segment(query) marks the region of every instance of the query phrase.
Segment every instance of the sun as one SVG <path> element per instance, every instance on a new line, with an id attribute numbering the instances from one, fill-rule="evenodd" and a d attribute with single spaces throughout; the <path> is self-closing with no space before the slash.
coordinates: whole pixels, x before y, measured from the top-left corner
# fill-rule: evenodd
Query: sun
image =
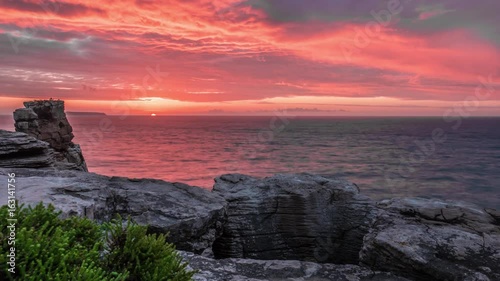
<path id="1" fill-rule="evenodd" d="M 151 114 L 152 117 L 156 117 L 156 114 L 154 113 Z"/>

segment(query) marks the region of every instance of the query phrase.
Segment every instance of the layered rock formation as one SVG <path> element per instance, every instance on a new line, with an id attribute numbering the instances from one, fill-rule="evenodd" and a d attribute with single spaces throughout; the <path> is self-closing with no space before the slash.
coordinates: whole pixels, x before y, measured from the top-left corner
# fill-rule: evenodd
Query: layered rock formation
<path id="1" fill-rule="evenodd" d="M 74 137 L 73 130 L 66 117 L 64 110 L 64 101 L 58 100 L 39 100 L 37 101 L 30 101 L 24 103 L 25 108 L 17 109 L 14 113 L 15 127 L 17 132 L 22 132 L 34 137 L 39 140 L 47 142 L 55 151 L 54 156 L 56 160 L 56 164 L 62 169 L 72 169 L 84 171 L 88 171 L 80 146 L 71 142 Z"/>
<path id="2" fill-rule="evenodd" d="M 23 133 L 18 133 L 0 130 L 0 167 L 23 168 L 40 168 L 53 166 L 55 162 L 54 151 L 50 148 L 48 143 L 40 141 Z"/>
<path id="3" fill-rule="evenodd" d="M 219 258 L 288 259 L 306 260 L 339 264 L 361 264 L 371 269 L 391 272 L 416 280 L 500 280 L 500 233 L 499 212 L 466 203 L 417 198 L 397 199 L 375 202 L 361 195 L 354 184 L 338 179 L 305 174 L 292 175 L 278 175 L 268 178 L 260 179 L 242 175 L 224 175 L 216 179 L 213 192 L 220 194 L 227 200 L 227 212 L 222 234 L 215 242 L 213 248 L 215 256 Z"/>
<path id="4" fill-rule="evenodd" d="M 369 234 L 365 236 L 360 258 L 362 263 L 375 269 L 395 272 L 416 280 L 500 280 L 500 225 L 498 221 L 498 213 L 465 203 L 415 198 L 396 199 L 379 202 L 378 207 L 382 210 Z"/>
<path id="5" fill-rule="evenodd" d="M 129 217 L 138 223 L 150 226 L 150 231 L 154 232 L 169 233 L 169 241 L 176 244 L 179 249 L 200 253 L 210 248 L 220 231 L 224 211 L 225 201 L 220 197 L 207 190 L 182 184 L 165 182 L 160 180 L 146 179 L 131 179 L 116 177 L 109 177 L 91 173 L 67 170 L 63 171 L 56 171 L 52 169 L 0 169 L 0 181 L 7 182 L 7 173 L 16 172 L 16 196 L 20 203 L 31 205 L 36 205 L 38 201 L 53 205 L 58 209 L 62 211 L 64 216 L 77 215 L 101 221 L 108 221 L 119 213 L 124 219 Z M 7 202 L 7 189 L 0 193 L 0 202 Z"/>
<path id="6" fill-rule="evenodd" d="M 306 174 L 278 175 L 273 177 L 262 179 L 241 175 L 224 175 L 216 179 L 213 191 L 228 200 L 227 217 L 222 236 L 214 243 L 214 255 L 219 258 L 292 259 L 347 264 L 357 264 L 359 260 L 358 254 L 363 244 L 363 238 L 377 215 L 372 201 L 360 195 L 357 186 L 347 181 Z"/>
<path id="7" fill-rule="evenodd" d="M 241 175 L 225 175 L 218 178 L 215 191 L 156 180 L 109 177 L 77 171 L 56 171 L 44 169 L 15 169 L 17 184 L 16 194 L 20 203 L 35 204 L 41 201 L 53 204 L 67 215 L 87 216 L 99 220 L 108 220 L 115 214 L 131 218 L 140 223 L 150 225 L 150 231 L 170 234 L 169 240 L 180 249 L 209 256 L 212 250 L 219 258 L 231 255 L 240 258 L 216 259 L 187 254 L 193 268 L 201 270 L 196 280 L 405 280 L 500 280 L 500 228 L 498 212 L 465 203 L 413 198 L 373 202 L 359 194 L 355 185 L 336 179 L 304 174 L 276 176 L 262 179 Z M 7 173 L 14 170 L 0 169 L 0 181 L 7 182 Z M 3 191 L 0 197 L 1 202 L 6 202 L 7 192 Z M 368 277 L 368 271 L 375 277 Z M 265 195 L 271 203 L 266 203 Z"/>

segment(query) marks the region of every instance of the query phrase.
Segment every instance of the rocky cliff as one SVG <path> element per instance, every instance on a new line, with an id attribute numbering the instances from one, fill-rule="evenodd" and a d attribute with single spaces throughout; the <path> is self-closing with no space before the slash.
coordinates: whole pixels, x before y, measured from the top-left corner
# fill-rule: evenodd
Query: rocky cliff
<path id="1" fill-rule="evenodd" d="M 221 237 L 216 240 L 214 246 L 215 257 L 224 258 L 292 259 L 343 264 L 357 264 L 364 237 L 367 233 L 376 216 L 374 202 L 359 194 L 357 186 L 344 180 L 305 174 L 279 175 L 268 178 L 260 179 L 242 175 L 224 175 L 216 179 L 213 191 L 227 200 L 227 218 Z"/>
<path id="2" fill-rule="evenodd" d="M 50 100 L 45 100 L 29 101 L 24 103 L 25 108 L 21 108 L 14 111 L 15 128 L 17 132 L 22 132 L 37 139 L 48 143 L 54 151 L 55 164 L 62 169 L 72 169 L 84 171 L 88 171 L 80 146 L 71 142 L 74 137 L 72 128 L 66 117 L 63 100 Z"/>
<path id="3" fill-rule="evenodd" d="M 285 277 L 279 278 L 280 274 L 298 280 L 500 280 L 500 213 L 496 211 L 465 203 L 416 198 L 395 199 L 375 202 L 359 194 L 356 186 L 343 180 L 307 174 L 279 175 L 267 178 L 257 178 L 241 175 L 225 175 L 218 178 L 214 191 L 159 180 L 118 178 L 77 171 L 56 171 L 49 169 L 0 168 L 0 181 L 7 182 L 7 173 L 16 171 L 18 201 L 26 204 L 51 203 L 68 215 L 86 216 L 98 220 L 107 220 L 115 214 L 128 216 L 142 224 L 148 224 L 152 232 L 170 233 L 169 240 L 182 250 L 204 255 L 187 254 L 186 259 L 192 261 L 192 267 L 201 270 L 196 280 L 291 280 Z M 1 191 L 0 202 L 7 202 L 7 191 Z"/>

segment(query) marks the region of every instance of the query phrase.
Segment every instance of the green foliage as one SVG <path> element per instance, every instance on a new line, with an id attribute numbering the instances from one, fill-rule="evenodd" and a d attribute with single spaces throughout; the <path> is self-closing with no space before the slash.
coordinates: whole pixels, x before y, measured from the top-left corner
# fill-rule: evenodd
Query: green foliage
<path id="1" fill-rule="evenodd" d="M 129 221 L 123 226 L 120 220 L 116 220 L 111 223 L 100 225 L 88 219 L 75 217 L 60 219 L 60 212 L 55 211 L 54 207 L 40 204 L 35 207 L 17 208 L 15 212 L 16 224 L 16 236 L 15 245 L 9 245 L 9 211 L 6 205 L 0 208 L 0 244 L 2 248 L 0 255 L 0 280 L 16 280 L 37 281 L 44 280 L 65 281 L 69 280 L 82 281 L 140 281 L 145 280 L 152 281 L 167 280 L 184 281 L 191 280 L 193 273 L 186 270 L 187 265 L 183 263 L 171 244 L 167 243 L 164 235 L 146 235 L 146 226 L 139 226 Z M 8 254 L 12 246 L 16 248 L 16 274 L 8 273 Z"/>
<path id="2" fill-rule="evenodd" d="M 108 233 L 106 244 L 106 252 L 105 263 L 108 268 L 112 270 L 117 270 L 126 269 L 130 274 L 129 280 L 143 280 L 166 281 L 166 280 L 179 281 L 191 280 L 194 273 L 186 270 L 187 264 L 183 263 L 172 245 L 166 242 L 166 236 L 161 234 L 159 235 L 154 234 L 146 235 L 147 230 L 147 226 L 140 226 L 131 222 L 130 219 L 123 226 L 121 218 L 104 225 Z"/>

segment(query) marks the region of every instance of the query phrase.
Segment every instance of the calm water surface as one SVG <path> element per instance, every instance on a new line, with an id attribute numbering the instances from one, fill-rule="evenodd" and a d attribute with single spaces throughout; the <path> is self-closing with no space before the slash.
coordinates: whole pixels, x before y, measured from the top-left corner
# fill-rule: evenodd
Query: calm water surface
<path id="1" fill-rule="evenodd" d="M 271 117 L 128 117 L 123 120 L 114 116 L 79 116 L 70 118 L 76 136 L 74 141 L 81 145 L 90 170 L 97 173 L 142 178 L 158 178 L 170 181 L 178 181 L 211 189 L 213 178 L 221 174 L 238 172 L 258 176 L 266 176 L 278 173 L 306 172 L 344 177 L 358 184 L 364 193 L 378 199 L 387 197 L 418 196 L 465 200 L 489 207 L 500 208 L 500 118 L 467 118 L 460 126 L 453 128 L 454 123 L 447 123 L 441 118 L 387 118 L 297 117 L 285 121 Z M 2 117 L 0 127 L 4 129 L 13 129 L 11 117 Z M 445 133 L 445 140 L 432 142 L 433 131 Z"/>

